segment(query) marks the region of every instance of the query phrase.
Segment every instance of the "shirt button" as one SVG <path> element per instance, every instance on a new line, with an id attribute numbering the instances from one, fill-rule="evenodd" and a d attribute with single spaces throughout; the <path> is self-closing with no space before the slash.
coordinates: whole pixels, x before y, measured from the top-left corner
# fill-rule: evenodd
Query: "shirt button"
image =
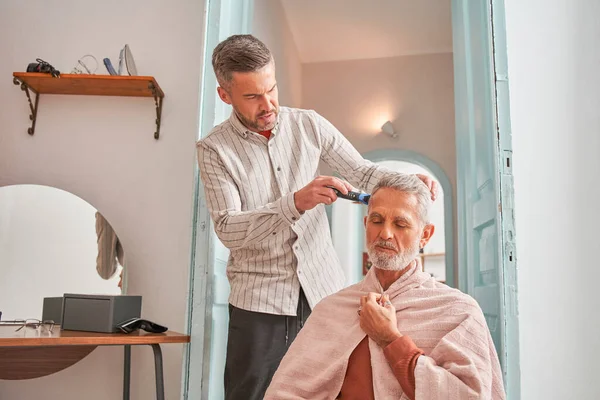
<path id="1" fill-rule="evenodd" d="M 281 167 L 277 167 L 277 171 L 281 171 Z"/>
<path id="2" fill-rule="evenodd" d="M 295 250 L 298 250 L 300 248 L 297 246 L 295 246 Z"/>
<path id="3" fill-rule="evenodd" d="M 276 235 L 276 232 L 271 233 L 274 235 Z"/>
<path id="4" fill-rule="evenodd" d="M 296 217 L 292 217 L 292 220 L 295 221 L 296 221 L 297 218 Z"/>
<path id="5" fill-rule="evenodd" d="M 298 272 L 298 275 L 300 275 L 302 271 L 300 270 L 296 271 Z"/>

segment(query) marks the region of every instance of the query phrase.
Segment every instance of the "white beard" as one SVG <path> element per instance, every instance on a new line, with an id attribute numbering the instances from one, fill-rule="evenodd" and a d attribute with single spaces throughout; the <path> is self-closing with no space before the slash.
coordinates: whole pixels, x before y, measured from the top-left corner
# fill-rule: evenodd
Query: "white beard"
<path id="1" fill-rule="evenodd" d="M 400 271 L 406 268 L 412 261 L 416 259 L 419 252 L 419 241 L 417 240 L 413 245 L 395 255 L 391 255 L 381 252 L 375 247 L 377 244 L 386 245 L 381 242 L 374 242 L 369 246 L 368 251 L 369 258 L 374 267 L 384 270 Z"/>

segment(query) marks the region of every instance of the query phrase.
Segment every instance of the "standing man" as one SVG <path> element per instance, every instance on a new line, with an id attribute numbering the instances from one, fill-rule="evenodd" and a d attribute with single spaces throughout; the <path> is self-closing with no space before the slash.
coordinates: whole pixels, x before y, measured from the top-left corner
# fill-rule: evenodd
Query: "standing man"
<path id="1" fill-rule="evenodd" d="M 231 250 L 226 273 L 230 283 L 228 344 L 224 379 L 226 400 L 258 400 L 262 398 L 283 356 L 308 317 L 312 308 L 323 298 L 343 288 L 345 279 L 332 243 L 324 205 L 332 204 L 338 198 L 331 186 L 345 194 L 353 188 L 350 184 L 335 177 L 319 176 L 318 164 L 322 160 L 354 186 L 369 192 L 382 177 L 392 172 L 363 159 L 357 151 L 333 125 L 314 111 L 279 107 L 274 60 L 268 48 L 252 35 L 234 35 L 220 43 L 213 52 L 212 62 L 219 86 L 219 98 L 234 108 L 230 118 L 213 129 L 207 137 L 198 142 L 199 165 L 208 205 L 218 238 Z M 437 187 L 429 177 L 419 176 L 428 186 L 434 199 Z"/>

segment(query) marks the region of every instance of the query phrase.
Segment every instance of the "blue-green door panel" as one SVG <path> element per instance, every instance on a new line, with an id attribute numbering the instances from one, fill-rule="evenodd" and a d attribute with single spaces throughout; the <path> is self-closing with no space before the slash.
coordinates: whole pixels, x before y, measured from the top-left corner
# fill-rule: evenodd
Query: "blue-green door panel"
<path id="1" fill-rule="evenodd" d="M 453 3 L 453 17 L 456 127 L 457 161 L 457 198 L 459 214 L 459 276 L 460 288 L 474 297 L 479 303 L 483 311 L 498 352 L 502 354 L 504 329 L 501 282 L 501 262 L 498 250 L 501 244 L 498 204 L 499 180 L 496 164 L 496 126 L 494 114 L 494 81 L 492 66 L 490 4 L 482 1 L 459 0 Z"/>
<path id="2" fill-rule="evenodd" d="M 516 280 L 512 272 L 515 266 L 513 238 L 514 234 L 512 208 L 512 175 L 503 167 L 506 155 L 510 155 L 510 135 L 508 109 L 508 95 L 504 33 L 505 26 L 503 17 L 504 5 L 501 1 L 454 0 L 452 5 L 454 58 L 457 162 L 457 197 L 459 245 L 458 249 L 459 271 L 459 288 L 473 296 L 479 303 L 483 311 L 501 362 L 505 384 L 509 399 L 519 399 L 518 335 L 515 303 L 510 300 L 516 297 Z M 499 72 L 503 82 L 498 79 Z"/>

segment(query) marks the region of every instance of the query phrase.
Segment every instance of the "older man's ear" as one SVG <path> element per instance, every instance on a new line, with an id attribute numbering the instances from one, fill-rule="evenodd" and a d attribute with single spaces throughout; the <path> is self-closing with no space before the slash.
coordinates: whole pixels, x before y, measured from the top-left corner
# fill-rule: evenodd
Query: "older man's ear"
<path id="1" fill-rule="evenodd" d="M 428 224 L 424 227 L 420 243 L 420 248 L 425 248 L 423 247 L 427 244 L 434 233 L 436 227 L 432 224 Z"/>

